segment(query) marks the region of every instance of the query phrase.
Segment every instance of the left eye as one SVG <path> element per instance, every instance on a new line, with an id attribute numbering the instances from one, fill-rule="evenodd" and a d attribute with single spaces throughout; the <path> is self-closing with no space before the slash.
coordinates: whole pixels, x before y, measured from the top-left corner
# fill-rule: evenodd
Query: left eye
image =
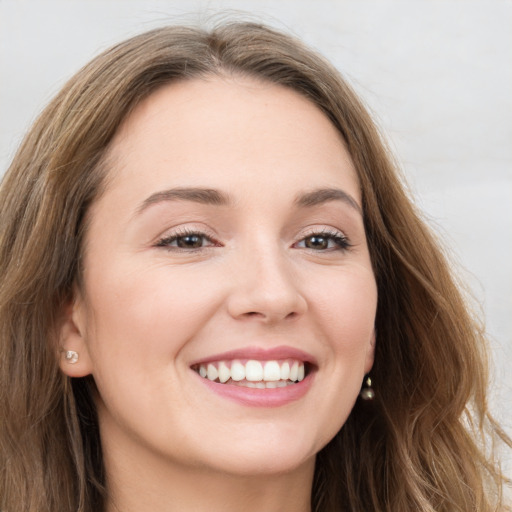
<path id="1" fill-rule="evenodd" d="M 339 234 L 323 233 L 315 233 L 317 234 L 312 234 L 299 241 L 296 246 L 301 248 L 305 248 L 318 251 L 332 250 L 341 249 L 339 250 L 347 249 L 349 245 L 347 238 L 344 236 Z"/>
<path id="2" fill-rule="evenodd" d="M 162 247 L 167 247 L 183 249 L 197 249 L 213 245 L 213 243 L 211 239 L 205 235 L 200 233 L 187 233 L 183 234 L 173 235 L 163 239 L 158 242 L 157 246 Z"/>

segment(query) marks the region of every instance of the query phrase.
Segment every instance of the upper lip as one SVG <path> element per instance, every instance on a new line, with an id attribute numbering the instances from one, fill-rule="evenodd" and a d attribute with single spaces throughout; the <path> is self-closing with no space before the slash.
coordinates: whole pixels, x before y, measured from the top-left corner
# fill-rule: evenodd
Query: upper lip
<path id="1" fill-rule="evenodd" d="M 240 348 L 212 355 L 193 361 L 190 366 L 205 364 L 210 362 L 231 360 L 240 359 L 245 359 L 265 361 L 272 360 L 295 359 L 317 366 L 316 358 L 310 354 L 294 347 L 286 346 L 281 346 L 270 348 L 265 348 L 252 346 L 250 347 Z"/>

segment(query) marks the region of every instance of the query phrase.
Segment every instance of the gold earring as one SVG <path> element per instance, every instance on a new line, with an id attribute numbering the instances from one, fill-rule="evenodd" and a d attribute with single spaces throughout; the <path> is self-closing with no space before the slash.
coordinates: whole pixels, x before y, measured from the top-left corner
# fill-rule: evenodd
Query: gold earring
<path id="1" fill-rule="evenodd" d="M 365 400 L 366 401 L 370 401 L 374 399 L 375 397 L 375 393 L 372 387 L 372 382 L 371 377 L 367 376 L 364 382 L 365 386 L 361 390 L 359 395 L 361 399 Z"/>
<path id="2" fill-rule="evenodd" d="M 79 354 L 75 351 L 70 350 L 66 350 L 64 356 L 66 361 L 71 364 L 75 364 L 78 360 L 79 358 Z"/>

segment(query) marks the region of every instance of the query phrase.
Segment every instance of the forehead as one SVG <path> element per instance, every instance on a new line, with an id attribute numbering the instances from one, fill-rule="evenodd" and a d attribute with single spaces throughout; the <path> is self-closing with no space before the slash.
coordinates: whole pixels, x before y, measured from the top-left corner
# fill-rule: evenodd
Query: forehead
<path id="1" fill-rule="evenodd" d="M 139 190 L 148 189 L 150 180 L 155 187 L 182 186 L 204 186 L 236 188 L 245 186 L 251 178 L 265 182 L 269 188 L 274 187 L 293 186 L 298 189 L 314 186 L 333 186 L 338 179 L 359 198 L 359 185 L 356 173 L 341 136 L 324 113 L 311 101 L 289 88 L 242 77 L 234 76 L 176 82 L 162 87 L 138 105 L 122 124 L 111 146 L 110 155 L 114 163 L 110 182 L 113 186 L 128 182 L 136 183 Z"/>

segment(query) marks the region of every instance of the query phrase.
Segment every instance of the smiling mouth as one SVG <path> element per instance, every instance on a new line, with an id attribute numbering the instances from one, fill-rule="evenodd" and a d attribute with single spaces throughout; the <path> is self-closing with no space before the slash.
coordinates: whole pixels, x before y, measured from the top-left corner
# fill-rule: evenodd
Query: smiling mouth
<path id="1" fill-rule="evenodd" d="M 274 360 L 269 360 L 263 361 L 251 359 L 246 361 L 241 360 L 219 361 L 193 365 L 192 369 L 202 377 L 216 383 L 252 388 L 266 389 L 291 386 L 301 382 L 308 374 L 310 370 L 308 363 L 296 359 Z"/>

